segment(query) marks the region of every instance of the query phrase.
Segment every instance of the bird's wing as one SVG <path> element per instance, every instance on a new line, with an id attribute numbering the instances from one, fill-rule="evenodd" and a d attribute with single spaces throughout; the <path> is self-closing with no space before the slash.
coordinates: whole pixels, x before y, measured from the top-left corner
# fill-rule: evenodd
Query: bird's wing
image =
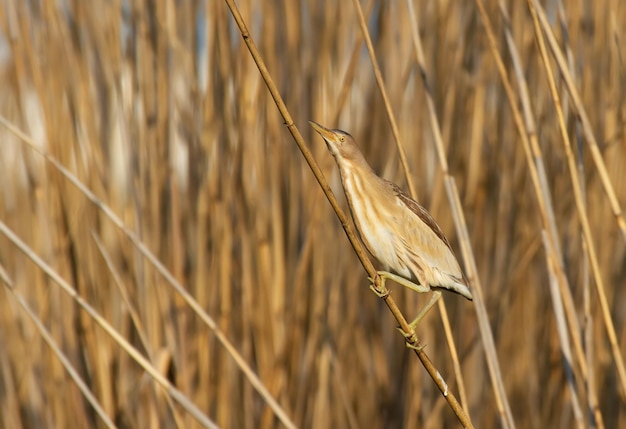
<path id="1" fill-rule="evenodd" d="M 452 250 L 447 238 L 430 213 L 395 184 L 391 184 L 398 198 L 432 230 L 440 240 L 444 242 L 449 249 Z"/>
<path id="2" fill-rule="evenodd" d="M 456 283 L 463 285 L 468 285 L 469 283 L 458 263 L 451 246 L 447 238 L 430 213 L 398 187 L 392 183 L 392 186 L 399 200 L 415 214 L 435 236 L 429 240 L 426 232 L 416 229 L 413 236 L 404 238 L 411 243 L 421 243 L 419 249 L 408 246 L 410 258 L 414 264 L 418 265 L 423 269 L 424 264 L 432 270 L 449 277 Z M 444 243 L 445 247 L 438 246 L 433 240 L 438 240 Z"/>

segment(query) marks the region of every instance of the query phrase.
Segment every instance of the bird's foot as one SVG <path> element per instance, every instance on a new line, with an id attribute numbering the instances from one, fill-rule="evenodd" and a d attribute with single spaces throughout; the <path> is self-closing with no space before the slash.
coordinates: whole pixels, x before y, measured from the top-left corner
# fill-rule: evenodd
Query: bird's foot
<path id="1" fill-rule="evenodd" d="M 377 275 L 380 279 L 379 286 L 376 285 L 376 277 L 372 278 L 373 277 L 367 277 L 370 281 L 370 288 L 379 298 L 384 299 L 389 296 L 390 292 L 386 287 L 385 282 L 386 284 L 386 277 L 380 274 L 382 273 L 378 271 Z"/>
<path id="2" fill-rule="evenodd" d="M 405 344 L 407 348 L 419 351 L 423 350 L 425 347 L 425 345 L 420 344 L 414 331 L 413 326 L 409 325 L 410 328 L 410 332 L 404 331 L 401 327 L 397 327 L 397 329 L 405 339 Z"/>
<path id="3" fill-rule="evenodd" d="M 418 352 L 421 352 L 426 346 L 425 344 L 421 344 L 418 342 L 412 343 L 408 341 L 405 341 L 405 344 L 407 348 L 414 350 Z"/>

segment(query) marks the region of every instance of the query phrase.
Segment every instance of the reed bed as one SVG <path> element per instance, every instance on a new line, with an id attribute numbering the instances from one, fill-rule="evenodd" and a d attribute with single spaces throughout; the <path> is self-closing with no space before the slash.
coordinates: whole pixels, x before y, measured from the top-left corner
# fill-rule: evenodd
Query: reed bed
<path id="1" fill-rule="evenodd" d="M 237 1 L 241 14 L 294 123 L 286 126 L 225 2 L 201 0 L 186 2 L 8 2 L 0 10 L 0 280 L 0 427 L 180 427 L 268 428 L 277 427 L 458 427 L 458 420 L 431 379 L 395 329 L 398 322 L 368 287 L 367 275 L 290 132 L 298 129 L 343 209 L 347 209 L 336 168 L 322 141 L 306 124 L 309 119 L 351 132 L 375 171 L 410 191 L 439 220 L 480 297 L 473 304 L 449 293 L 418 327 L 418 340 L 476 427 L 626 428 L 626 224 L 621 211 L 626 203 L 626 72 L 624 36 L 626 5 L 617 0 L 587 2 L 423 1 L 303 2 Z M 390 284 L 393 299 L 409 319 L 425 298 Z"/>

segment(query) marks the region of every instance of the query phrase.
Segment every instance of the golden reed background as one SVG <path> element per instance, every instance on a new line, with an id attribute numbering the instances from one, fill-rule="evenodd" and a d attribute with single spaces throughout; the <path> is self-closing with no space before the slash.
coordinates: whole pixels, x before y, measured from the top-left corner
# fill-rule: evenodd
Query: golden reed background
<path id="1" fill-rule="evenodd" d="M 0 274 L 6 285 L 0 291 L 0 426 L 7 428 L 106 427 L 59 359 L 63 355 L 104 412 L 117 427 L 200 427 L 181 404 L 188 400 L 224 429 L 282 427 L 271 408 L 209 326 L 142 254 L 139 241 L 160 260 L 219 327 L 295 425 L 308 428 L 459 427 L 456 418 L 414 355 L 406 349 L 389 313 L 367 287 L 368 281 L 339 224 L 281 119 L 224 3 L 217 1 L 6 1 L 0 9 L 0 115 Z M 459 189 L 508 401 L 518 428 L 626 427 L 626 400 L 617 365 L 626 353 L 626 276 L 625 237 L 609 204 L 600 174 L 605 172 L 622 207 L 626 202 L 626 4 L 618 0 L 544 3 L 606 166 L 595 163 L 576 108 L 550 55 L 583 190 L 584 204 L 609 311 L 603 316 L 578 210 L 558 119 L 527 1 L 485 2 L 515 99 L 509 104 L 476 1 L 415 1 L 425 64 L 451 171 Z M 281 94 L 337 195 L 343 196 L 334 161 L 306 123 L 309 118 L 353 133 L 376 172 L 407 187 L 352 1 L 238 1 L 238 3 Z M 420 70 L 416 61 L 409 10 L 405 1 L 363 1 L 369 28 L 420 201 L 433 213 L 461 256 L 435 150 Z M 447 293 L 445 300 L 459 353 L 469 412 L 476 428 L 502 427 L 473 304 Z M 77 295 L 144 355 L 183 395 L 173 402 L 128 352 L 42 270 L 47 266 L 76 289 Z M 438 311 L 433 311 L 416 332 L 454 393 L 458 390 Z M 547 191 L 563 255 L 562 272 L 542 236 L 540 190 Z M 6 121 L 24 132 L 33 144 L 51 154 L 97 197 L 98 205 L 12 131 Z M 538 145 L 527 159 L 511 106 L 534 120 Z M 424 298 L 395 286 L 391 293 L 409 318 Z M 133 243 L 106 215 L 106 204 L 139 239 Z M 545 164 L 545 189 L 531 180 L 530 164 Z M 574 300 L 566 303 L 556 284 L 567 280 Z M 18 249 L 11 232 L 31 248 L 35 262 Z M 615 327 L 618 348 L 610 349 L 607 316 Z M 517 75 L 510 48 L 514 46 L 520 61 Z M 54 353 L 45 337 L 59 347 Z"/>

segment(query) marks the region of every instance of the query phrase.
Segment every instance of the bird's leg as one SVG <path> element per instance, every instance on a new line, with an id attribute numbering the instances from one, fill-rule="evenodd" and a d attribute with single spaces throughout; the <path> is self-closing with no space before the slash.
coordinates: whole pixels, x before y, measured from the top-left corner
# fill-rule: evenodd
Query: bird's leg
<path id="1" fill-rule="evenodd" d="M 409 324 L 410 329 L 406 333 L 402 328 L 398 327 L 398 329 L 405 338 L 407 347 L 420 351 L 425 347 L 417 343 L 417 339 L 415 335 L 415 329 L 428 312 L 431 309 L 441 296 L 441 291 L 437 290 L 434 290 L 429 300 L 419 312 L 415 319 Z"/>
<path id="2" fill-rule="evenodd" d="M 420 311 L 416 317 L 409 325 L 413 330 L 414 330 L 427 313 L 434 305 L 437 302 L 441 295 L 441 291 L 437 290 L 434 290 L 429 300 Z"/>
<path id="3" fill-rule="evenodd" d="M 389 272 L 385 271 L 378 271 L 377 274 L 381 277 L 383 285 L 386 279 L 390 279 L 399 284 L 419 293 L 425 293 L 431 291 L 430 287 L 421 285 L 422 284 L 416 284 L 405 278 Z"/>
<path id="4" fill-rule="evenodd" d="M 427 302 L 419 312 L 415 319 L 409 324 L 410 330 L 406 333 L 400 326 L 398 329 L 405 338 L 407 347 L 419 350 L 423 349 L 424 346 L 419 345 L 415 333 L 415 329 L 420 322 L 441 296 L 441 290 L 432 290 L 429 286 L 425 286 L 421 284 L 416 284 L 405 278 L 386 271 L 378 271 L 377 274 L 381 277 L 380 290 L 375 287 L 374 279 L 370 278 L 371 283 L 370 287 L 378 296 L 382 298 L 386 297 L 389 293 L 385 286 L 386 279 L 390 279 L 401 285 L 419 293 L 423 293 L 432 292 L 432 294 Z"/>
<path id="5" fill-rule="evenodd" d="M 369 278 L 371 283 L 370 288 L 375 294 L 381 298 L 384 298 L 389 295 L 389 292 L 385 285 L 387 279 L 390 279 L 401 285 L 402 285 L 416 292 L 421 293 L 425 293 L 430 291 L 430 288 L 423 286 L 419 284 L 416 284 L 405 278 L 386 271 L 378 271 L 377 274 L 381 280 L 378 289 L 375 285 L 375 278 Z"/>

